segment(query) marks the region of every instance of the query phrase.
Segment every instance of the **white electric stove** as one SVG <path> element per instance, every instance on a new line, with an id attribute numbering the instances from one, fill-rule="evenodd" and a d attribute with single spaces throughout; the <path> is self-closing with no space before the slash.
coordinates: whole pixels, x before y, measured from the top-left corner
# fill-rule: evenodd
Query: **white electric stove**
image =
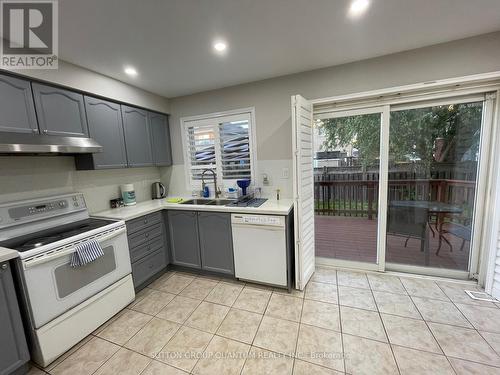
<path id="1" fill-rule="evenodd" d="M 72 194 L 0 204 L 0 246 L 19 251 L 19 256 L 15 269 L 30 337 L 32 359 L 41 366 L 46 366 L 105 322 L 131 302 L 135 296 L 131 274 L 131 268 L 125 223 L 121 221 L 104 220 L 90 217 L 82 194 Z M 75 250 L 75 245 L 92 239 L 98 240 L 105 255 L 82 267 L 71 268 L 70 259 Z"/>

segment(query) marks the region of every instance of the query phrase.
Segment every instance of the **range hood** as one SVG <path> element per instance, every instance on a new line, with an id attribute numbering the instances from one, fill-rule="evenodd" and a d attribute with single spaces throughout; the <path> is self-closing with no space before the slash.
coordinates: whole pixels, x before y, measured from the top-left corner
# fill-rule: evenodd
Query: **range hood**
<path id="1" fill-rule="evenodd" d="M 0 154 L 71 154 L 94 153 L 102 152 L 102 146 L 91 138 L 58 136 L 21 133 L 0 132 Z"/>

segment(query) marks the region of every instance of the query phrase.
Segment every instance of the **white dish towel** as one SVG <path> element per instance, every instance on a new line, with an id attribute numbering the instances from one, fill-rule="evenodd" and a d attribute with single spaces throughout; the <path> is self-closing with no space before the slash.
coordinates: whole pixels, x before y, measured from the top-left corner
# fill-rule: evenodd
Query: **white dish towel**
<path id="1" fill-rule="evenodd" d="M 75 251 L 72 255 L 70 263 L 71 267 L 75 268 L 83 266 L 96 260 L 104 255 L 104 253 L 99 243 L 95 240 L 90 240 L 75 246 Z"/>

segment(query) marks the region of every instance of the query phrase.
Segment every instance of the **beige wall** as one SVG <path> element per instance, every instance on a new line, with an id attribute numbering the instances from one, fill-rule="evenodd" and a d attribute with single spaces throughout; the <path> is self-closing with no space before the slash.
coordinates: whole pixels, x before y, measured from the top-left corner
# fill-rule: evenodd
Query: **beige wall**
<path id="1" fill-rule="evenodd" d="M 291 138 L 290 97 L 295 94 L 300 94 L 309 99 L 326 97 L 391 87 L 434 80 L 500 70 L 500 32 L 480 36 L 348 64 L 225 88 L 177 98 L 170 98 L 171 114 L 171 130 L 173 153 L 174 167 L 168 176 L 162 175 L 162 180 L 171 184 L 171 192 L 185 187 L 182 164 L 183 160 L 180 125 L 180 117 L 196 115 L 247 107 L 255 107 L 258 168 L 259 173 L 257 184 L 261 183 L 261 173 L 268 172 L 270 161 L 275 165 L 279 164 L 281 168 L 270 168 L 271 186 L 267 190 L 273 192 L 279 186 L 288 198 L 292 191 L 291 179 L 281 179 L 281 169 L 291 164 L 292 153 Z M 182 186 L 178 186 L 180 180 Z"/>
<path id="2" fill-rule="evenodd" d="M 292 154 L 291 141 L 290 96 L 297 93 L 309 99 L 313 99 L 422 82 L 426 81 L 500 70 L 500 32 L 481 36 L 372 59 L 263 81 L 181 97 L 170 99 L 171 113 L 171 130 L 173 141 L 174 164 L 183 164 L 179 123 L 180 117 L 254 106 L 256 111 L 257 154 L 260 160 L 277 159 L 290 159 Z"/>
<path id="3" fill-rule="evenodd" d="M 23 71 L 23 74 L 164 112 L 172 113 L 171 128 L 174 163 L 173 168 L 147 168 L 106 171 L 75 171 L 73 157 L 0 157 L 0 202 L 72 191 L 83 191 L 93 212 L 106 208 L 109 200 L 119 194 L 118 185 L 129 181 L 135 184 L 139 201 L 149 199 L 149 187 L 151 182 L 159 179 L 168 183 L 172 194 L 186 194 L 179 117 L 254 106 L 256 110 L 258 172 L 259 182 L 262 172 L 269 175 L 271 184 L 263 190 L 265 195 L 272 196 L 278 186 L 282 191 L 282 197 L 290 197 L 292 193 L 291 178 L 285 179 L 281 177 L 282 168 L 291 168 L 291 140 L 290 95 L 301 94 L 310 99 L 356 92 L 484 72 L 500 70 L 500 32 L 477 37 L 354 63 L 262 81 L 168 100 L 113 79 L 71 64 L 62 63 L 58 71 Z"/>
<path id="4" fill-rule="evenodd" d="M 160 180 L 160 168 L 153 167 L 95 171 L 75 171 L 74 158 L 70 156 L 0 156 L 0 202 L 31 198 L 79 191 L 84 193 L 88 205 L 91 212 L 95 212 L 108 208 L 110 199 L 118 197 L 120 193 L 119 184 L 134 183 L 138 202 L 151 199 L 151 183 Z M 169 104 L 167 99 L 105 76 L 71 64 L 60 62 L 59 70 L 36 70 L 18 72 L 30 77 L 41 79 L 77 89 L 90 92 L 117 100 L 163 112 L 169 112 Z"/>

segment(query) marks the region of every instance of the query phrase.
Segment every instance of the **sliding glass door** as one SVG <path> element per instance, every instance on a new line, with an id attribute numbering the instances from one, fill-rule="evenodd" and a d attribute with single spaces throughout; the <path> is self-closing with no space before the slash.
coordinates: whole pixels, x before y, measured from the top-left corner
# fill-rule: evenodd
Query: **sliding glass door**
<path id="1" fill-rule="evenodd" d="M 464 278 L 477 271 L 489 160 L 489 136 L 491 131 L 493 100 L 483 94 L 473 96 L 429 101 L 407 104 L 398 104 L 344 111 L 316 112 L 315 119 L 314 154 L 316 255 L 318 263 L 366 269 L 388 270 Z"/>
<path id="2" fill-rule="evenodd" d="M 324 262 L 339 261 L 348 266 L 357 265 L 362 268 L 376 268 L 379 261 L 378 251 L 380 175 L 380 153 L 382 121 L 382 109 L 378 107 L 355 111 L 339 112 L 316 116 L 314 134 L 315 227 L 315 237 L 316 255 Z"/>
<path id="3" fill-rule="evenodd" d="M 433 105 L 426 104 L 392 109 L 390 119 L 387 220 L 386 262 L 399 265 L 468 271 L 471 248 L 479 170 L 479 164 L 482 159 L 481 143 L 483 111 L 483 101 L 451 101 Z"/>

